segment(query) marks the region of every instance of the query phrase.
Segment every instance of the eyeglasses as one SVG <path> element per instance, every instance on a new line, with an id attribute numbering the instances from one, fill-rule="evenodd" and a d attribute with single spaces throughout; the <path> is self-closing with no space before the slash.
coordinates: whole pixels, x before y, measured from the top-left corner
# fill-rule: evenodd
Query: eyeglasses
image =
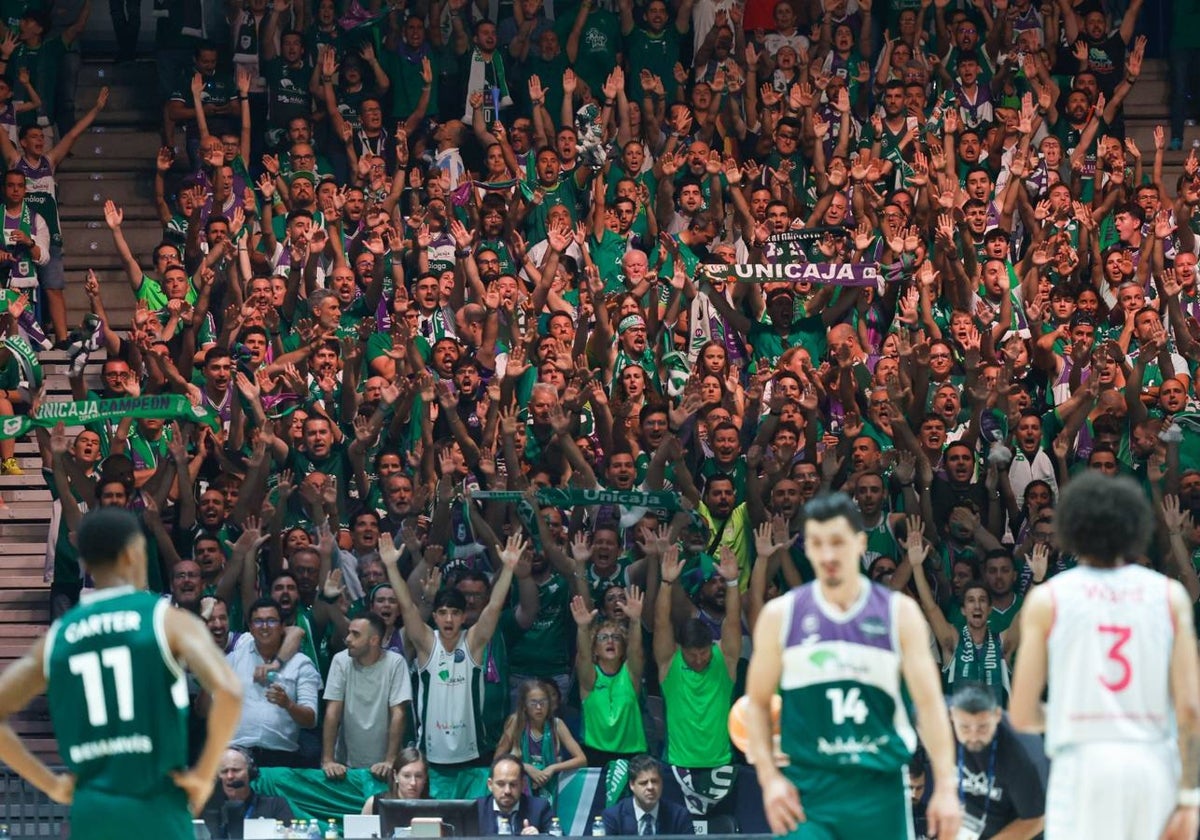
<path id="1" fill-rule="evenodd" d="M 251 626 L 257 628 L 267 628 L 279 626 L 281 623 L 280 619 L 276 618 L 257 618 L 251 620 Z"/>
<path id="2" fill-rule="evenodd" d="M 622 635 L 614 633 L 602 633 L 597 635 L 596 639 L 598 643 L 619 642 L 623 642 L 624 638 Z"/>
<path id="3" fill-rule="evenodd" d="M 532 707 L 539 708 L 547 707 L 549 701 L 546 699 L 528 699 L 526 702 L 527 705 Z"/>

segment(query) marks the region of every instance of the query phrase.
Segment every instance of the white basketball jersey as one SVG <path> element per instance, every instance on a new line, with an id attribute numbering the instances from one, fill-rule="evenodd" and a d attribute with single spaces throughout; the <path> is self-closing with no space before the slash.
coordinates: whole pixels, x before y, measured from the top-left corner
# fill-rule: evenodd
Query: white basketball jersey
<path id="1" fill-rule="evenodd" d="M 1169 578 L 1141 566 L 1131 565 L 1112 569 L 1078 567 L 1054 577 L 1045 584 L 1053 595 L 1054 617 L 1048 641 L 1048 671 L 1049 693 L 1046 729 L 1046 753 L 1051 756 L 1070 745 L 1095 742 L 1164 742 L 1174 738 L 1174 716 L 1168 676 L 1176 628 L 1169 600 Z"/>

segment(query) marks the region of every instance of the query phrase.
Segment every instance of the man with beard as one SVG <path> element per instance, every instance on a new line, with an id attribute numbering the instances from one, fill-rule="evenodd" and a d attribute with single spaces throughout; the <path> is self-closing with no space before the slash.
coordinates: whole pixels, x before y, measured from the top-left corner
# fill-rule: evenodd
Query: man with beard
<path id="1" fill-rule="evenodd" d="M 396 537 L 407 519 L 413 514 L 412 505 L 414 486 L 412 478 L 404 472 L 396 472 L 381 479 L 380 486 L 383 504 L 386 509 L 385 516 L 379 521 L 380 535 L 385 533 Z"/>
<path id="2" fill-rule="evenodd" d="M 379 616 L 368 613 L 350 622 L 345 641 L 346 649 L 334 656 L 324 696 L 325 704 L 321 766 L 326 778 L 333 780 L 344 779 L 349 768 L 368 768 L 376 778 L 389 780 L 409 724 L 412 697 L 407 663 L 402 655 L 381 648 L 386 626 Z"/>
<path id="3" fill-rule="evenodd" d="M 947 446 L 943 455 L 944 477 L 937 475 L 933 477 L 932 485 L 928 488 L 931 498 L 935 522 L 948 523 L 951 509 L 963 503 L 968 503 L 978 511 L 987 511 L 991 500 L 989 492 L 983 483 L 975 480 L 976 462 L 974 450 L 970 445 L 961 441 L 956 441 Z"/>
<path id="4" fill-rule="evenodd" d="M 752 526 L 749 503 L 744 501 L 738 504 L 735 482 L 732 476 L 717 472 L 704 481 L 702 495 L 692 502 L 698 501 L 696 512 L 703 519 L 711 536 L 707 546 L 707 553 L 715 557 L 721 548 L 729 549 L 738 562 L 738 579 L 741 584 L 748 582 L 752 558 L 750 551 Z M 676 465 L 676 475 L 688 468 L 681 462 Z M 692 484 L 690 476 L 686 482 L 676 482 L 682 488 Z"/>
<path id="5" fill-rule="evenodd" d="M 645 27 L 638 27 L 635 22 L 633 0 L 620 0 L 618 6 L 622 34 L 626 40 L 626 82 L 630 101 L 641 102 L 642 96 L 643 74 L 648 73 L 663 80 L 667 102 L 675 100 L 676 83 L 673 70 L 675 63 L 679 60 L 682 40 L 690 29 L 693 0 L 683 0 L 675 10 L 673 22 L 667 3 L 662 0 L 653 0 L 644 7 Z"/>
<path id="6" fill-rule="evenodd" d="M 1016 590 L 1017 577 L 1013 559 L 1008 549 L 992 549 L 987 552 L 984 559 L 984 582 L 991 597 L 991 607 L 988 623 L 990 629 L 996 633 L 1002 633 L 1009 629 L 1019 613 L 1023 600 Z"/>
<path id="7" fill-rule="evenodd" d="M 881 143 L 880 156 L 885 160 L 890 160 L 893 164 L 900 165 L 903 161 L 901 157 L 901 141 L 908 132 L 907 119 L 907 112 L 904 105 L 904 81 L 894 78 L 885 85 L 883 96 L 883 116 L 878 131 L 871 122 L 864 124 L 859 143 L 859 149 L 870 149 L 875 142 Z"/>
<path id="8" fill-rule="evenodd" d="M 1007 473 L 1014 500 L 1023 500 L 1026 488 L 1032 480 L 1046 481 L 1056 495 L 1058 490 L 1053 460 L 1046 450 L 1043 419 L 1035 409 L 1025 409 L 1020 414 L 1014 434 L 1015 444 L 1011 462 L 1006 465 L 998 465 L 1001 471 Z"/>
<path id="9" fill-rule="evenodd" d="M 907 553 L 922 608 L 940 648 L 945 686 L 958 686 L 968 683 L 977 683 L 986 686 L 1000 704 L 1006 703 L 1010 689 L 1009 661 L 1016 634 L 994 632 L 989 626 L 988 621 L 992 607 L 992 593 L 982 581 L 972 581 L 963 589 L 962 606 L 965 623 L 961 630 L 950 624 L 935 599 L 922 566 L 931 549 L 919 532 L 908 536 Z"/>
<path id="10" fill-rule="evenodd" d="M 213 346 L 205 353 L 202 371 L 203 377 L 203 386 L 200 390 L 201 396 L 201 405 L 210 409 L 219 415 L 227 431 L 232 416 L 233 374 L 233 361 L 229 350 L 222 347 Z"/>
<path id="11" fill-rule="evenodd" d="M 853 498 L 861 513 L 867 538 L 867 548 L 863 556 L 863 568 L 865 572 L 877 557 L 887 557 L 899 561 L 901 550 L 894 531 L 894 526 L 903 520 L 903 514 L 890 513 L 887 509 L 887 495 L 884 477 L 877 469 L 870 469 L 858 475 L 853 488 Z"/>
<path id="12" fill-rule="evenodd" d="M 1045 794 L 1048 766 L 1039 741 L 1016 732 L 991 692 L 979 686 L 966 686 L 956 691 L 950 699 L 950 717 L 958 748 L 958 769 L 963 807 L 963 830 L 980 840 L 1001 836 L 1013 840 L 1031 840 L 1042 832 L 1044 826 Z"/>
<path id="13" fill-rule="evenodd" d="M 256 670 L 261 666 L 276 662 L 284 640 L 283 608 L 271 598 L 261 598 L 252 605 L 249 622 L 250 632 L 239 638 L 232 653 L 226 657 L 241 682 L 244 698 L 241 720 L 230 745 L 249 750 L 260 766 L 303 767 L 300 751 L 300 729 L 313 729 L 317 723 L 317 709 L 321 678 L 308 655 L 299 654 L 282 663 L 280 668 L 270 671 L 261 684 L 256 678 Z"/>
<path id="14" fill-rule="evenodd" d="M 200 496 L 196 504 L 196 520 L 192 535 L 193 542 L 204 535 L 212 536 L 223 541 L 228 540 L 233 541 L 237 536 L 237 525 L 227 519 L 227 500 L 224 493 L 214 487 L 209 487 Z"/>

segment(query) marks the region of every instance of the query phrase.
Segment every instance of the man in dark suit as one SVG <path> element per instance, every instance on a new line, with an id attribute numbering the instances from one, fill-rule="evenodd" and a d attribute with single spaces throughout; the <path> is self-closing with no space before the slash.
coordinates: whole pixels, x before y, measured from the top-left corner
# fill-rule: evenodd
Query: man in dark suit
<path id="1" fill-rule="evenodd" d="M 690 835 L 694 833 L 691 817 L 686 808 L 673 802 L 662 800 L 663 780 L 659 762 L 648 755 L 642 754 L 630 759 L 628 771 L 629 785 L 632 796 L 624 798 L 615 805 L 606 809 L 602 815 L 606 833 L 610 835 Z"/>
<path id="2" fill-rule="evenodd" d="M 550 802 L 540 797 L 526 795 L 522 793 L 525 783 L 524 769 L 521 760 L 512 754 L 498 756 L 492 763 L 488 781 L 490 795 L 477 799 L 479 832 L 483 836 L 499 835 L 502 821 L 507 822 L 509 829 L 506 834 L 549 834 L 553 812 Z"/>

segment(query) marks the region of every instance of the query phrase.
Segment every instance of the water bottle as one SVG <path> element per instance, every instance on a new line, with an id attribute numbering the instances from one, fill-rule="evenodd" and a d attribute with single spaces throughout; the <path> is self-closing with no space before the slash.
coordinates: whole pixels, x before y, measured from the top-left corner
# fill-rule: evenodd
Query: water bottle
<path id="1" fill-rule="evenodd" d="M 596 816 L 593 821 L 592 832 L 592 836 L 605 836 L 606 834 L 605 828 L 602 816 Z"/>
<path id="2" fill-rule="evenodd" d="M 559 817 L 553 817 L 549 831 L 549 836 L 563 836 L 563 831 Z"/>
<path id="3" fill-rule="evenodd" d="M 205 821 L 201 819 L 193 819 L 193 824 L 194 840 L 211 840 L 211 833 Z M 0 828 L 0 840 L 6 840 L 9 836 L 7 825 Z"/>
<path id="4" fill-rule="evenodd" d="M 282 820 L 276 820 L 275 823 L 274 836 L 280 840 L 285 840 L 287 834 L 285 826 Z"/>
<path id="5" fill-rule="evenodd" d="M 502 836 L 511 836 L 513 833 L 512 825 L 509 817 L 505 815 L 501 814 L 498 819 L 498 829 L 497 833 Z"/>
<path id="6" fill-rule="evenodd" d="M 307 840 L 322 840 L 323 836 L 318 820 L 313 820 L 309 825 L 307 836 Z"/>
<path id="7" fill-rule="evenodd" d="M 279 676 L 279 670 L 269 670 L 266 675 L 266 680 L 268 686 L 274 685 L 278 680 Z"/>
<path id="8" fill-rule="evenodd" d="M 0 840 L 9 840 L 10 836 L 9 828 L 7 824 L 0 824 Z"/>
<path id="9" fill-rule="evenodd" d="M 338 824 L 336 819 L 330 819 L 324 836 L 325 840 L 339 840 L 341 834 L 338 828 Z"/>

